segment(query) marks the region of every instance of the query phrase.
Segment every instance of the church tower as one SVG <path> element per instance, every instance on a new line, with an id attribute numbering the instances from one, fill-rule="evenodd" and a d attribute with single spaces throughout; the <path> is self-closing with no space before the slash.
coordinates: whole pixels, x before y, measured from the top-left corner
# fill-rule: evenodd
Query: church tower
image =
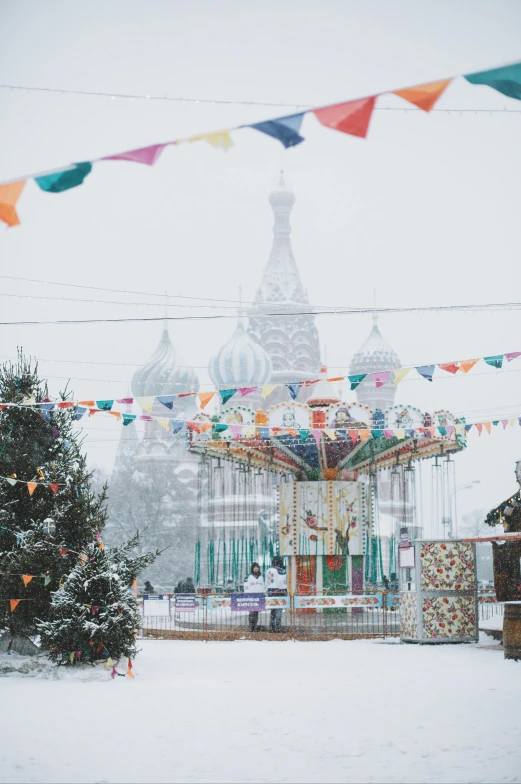
<path id="1" fill-rule="evenodd" d="M 318 377 L 321 369 L 319 338 L 314 316 L 309 314 L 309 302 L 306 290 L 303 288 L 291 245 L 291 236 L 290 216 L 295 200 L 293 193 L 287 189 L 282 172 L 278 187 L 269 197 L 274 216 L 272 249 L 254 300 L 254 305 L 249 311 L 249 334 L 264 348 L 271 360 L 273 370 L 271 380 L 273 384 L 303 381 Z"/>

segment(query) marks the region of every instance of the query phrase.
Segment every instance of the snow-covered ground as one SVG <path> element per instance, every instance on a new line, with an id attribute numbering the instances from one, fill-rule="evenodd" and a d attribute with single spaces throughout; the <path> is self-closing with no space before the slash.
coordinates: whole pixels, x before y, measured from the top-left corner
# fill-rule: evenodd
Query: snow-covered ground
<path id="1" fill-rule="evenodd" d="M 0 782 L 14 782 L 352 782 L 521 782 L 521 662 L 504 661 L 502 648 L 483 635 L 480 645 L 414 646 L 392 641 L 274 642 L 234 642 L 144 641 L 134 667 L 135 678 L 111 678 L 102 667 L 91 669 L 62 668 L 57 679 L 53 668 L 11 674 L 0 680 Z M 1 655 L 0 666 L 19 664 L 21 657 Z"/>

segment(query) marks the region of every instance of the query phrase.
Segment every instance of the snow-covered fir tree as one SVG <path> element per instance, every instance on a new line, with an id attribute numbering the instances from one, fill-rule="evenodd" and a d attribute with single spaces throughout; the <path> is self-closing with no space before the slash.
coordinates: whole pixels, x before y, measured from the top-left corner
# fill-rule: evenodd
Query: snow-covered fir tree
<path id="1" fill-rule="evenodd" d="M 139 533 L 120 547 L 111 549 L 104 547 L 100 537 L 87 547 L 61 588 L 53 593 L 49 620 L 39 624 L 42 646 L 49 651 L 49 658 L 60 663 L 90 662 L 110 658 L 115 661 L 123 657 L 133 658 L 137 652 L 135 635 L 140 621 L 137 599 L 132 595 L 131 586 L 141 570 L 152 563 L 159 553 L 133 555 L 139 547 Z"/>
<path id="2" fill-rule="evenodd" d="M 102 530 L 106 517 L 104 492 L 97 494 L 92 491 L 85 458 L 80 452 L 80 437 L 73 423 L 77 412 L 68 401 L 56 404 L 49 400 L 46 383 L 39 378 L 37 366 L 20 353 L 17 362 L 4 364 L 0 369 L 0 402 L 16 405 L 0 407 L 0 629 L 7 630 L 10 639 L 33 634 L 38 620 L 47 620 L 51 604 L 51 594 L 68 575 L 77 563 L 78 557 L 95 539 L 96 532 Z"/>

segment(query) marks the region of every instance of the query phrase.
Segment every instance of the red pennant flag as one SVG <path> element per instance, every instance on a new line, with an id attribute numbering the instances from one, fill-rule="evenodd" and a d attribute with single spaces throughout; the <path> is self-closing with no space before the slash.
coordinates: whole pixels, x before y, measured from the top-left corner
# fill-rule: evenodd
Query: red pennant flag
<path id="1" fill-rule="evenodd" d="M 63 556 L 67 554 L 67 549 L 63 547 L 60 547 L 59 550 L 59 555 Z"/>
<path id="2" fill-rule="evenodd" d="M 421 109 L 427 112 L 431 110 L 453 79 L 448 79 L 420 85 L 412 87 L 393 91 L 394 94 L 399 96 Z"/>
<path id="3" fill-rule="evenodd" d="M 348 430 L 348 433 L 354 444 L 355 443 L 356 443 L 358 439 L 358 431 L 356 430 Z"/>
<path id="4" fill-rule="evenodd" d="M 354 135 L 362 138 L 366 137 L 370 121 L 376 100 L 376 96 L 357 100 L 313 110 L 313 113 L 324 126 L 329 127 L 347 134 Z"/>
<path id="5" fill-rule="evenodd" d="M 440 364 L 437 366 L 441 369 L 453 374 L 457 373 L 457 372 L 459 368 L 459 363 L 446 363 L 444 364 Z"/>
<path id="6" fill-rule="evenodd" d="M 479 435 L 481 435 L 482 430 L 483 426 L 482 423 L 476 423 L 475 426 L 478 431 Z"/>
<path id="7" fill-rule="evenodd" d="M 13 613 L 20 601 L 20 599 L 10 599 L 10 609 L 11 613 Z"/>
<path id="8" fill-rule="evenodd" d="M 59 487 L 59 484 L 57 483 L 49 483 L 49 487 L 52 491 L 54 495 L 56 495 L 58 491 Z"/>

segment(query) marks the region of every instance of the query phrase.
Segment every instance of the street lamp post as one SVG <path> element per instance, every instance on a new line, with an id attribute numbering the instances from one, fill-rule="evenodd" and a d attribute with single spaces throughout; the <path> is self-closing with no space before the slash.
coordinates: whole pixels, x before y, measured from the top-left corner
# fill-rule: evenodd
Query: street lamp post
<path id="1" fill-rule="evenodd" d="M 454 520 L 455 524 L 454 528 L 455 530 L 454 532 L 457 537 L 458 529 L 457 504 L 457 495 L 458 491 L 466 489 L 472 489 L 475 484 L 480 484 L 480 480 L 473 480 L 469 483 L 465 483 L 457 486 L 453 489 L 451 496 L 451 500 L 450 513 L 451 514 L 449 532 L 449 538 L 453 538 L 452 535 L 452 506 L 454 503 Z"/>

